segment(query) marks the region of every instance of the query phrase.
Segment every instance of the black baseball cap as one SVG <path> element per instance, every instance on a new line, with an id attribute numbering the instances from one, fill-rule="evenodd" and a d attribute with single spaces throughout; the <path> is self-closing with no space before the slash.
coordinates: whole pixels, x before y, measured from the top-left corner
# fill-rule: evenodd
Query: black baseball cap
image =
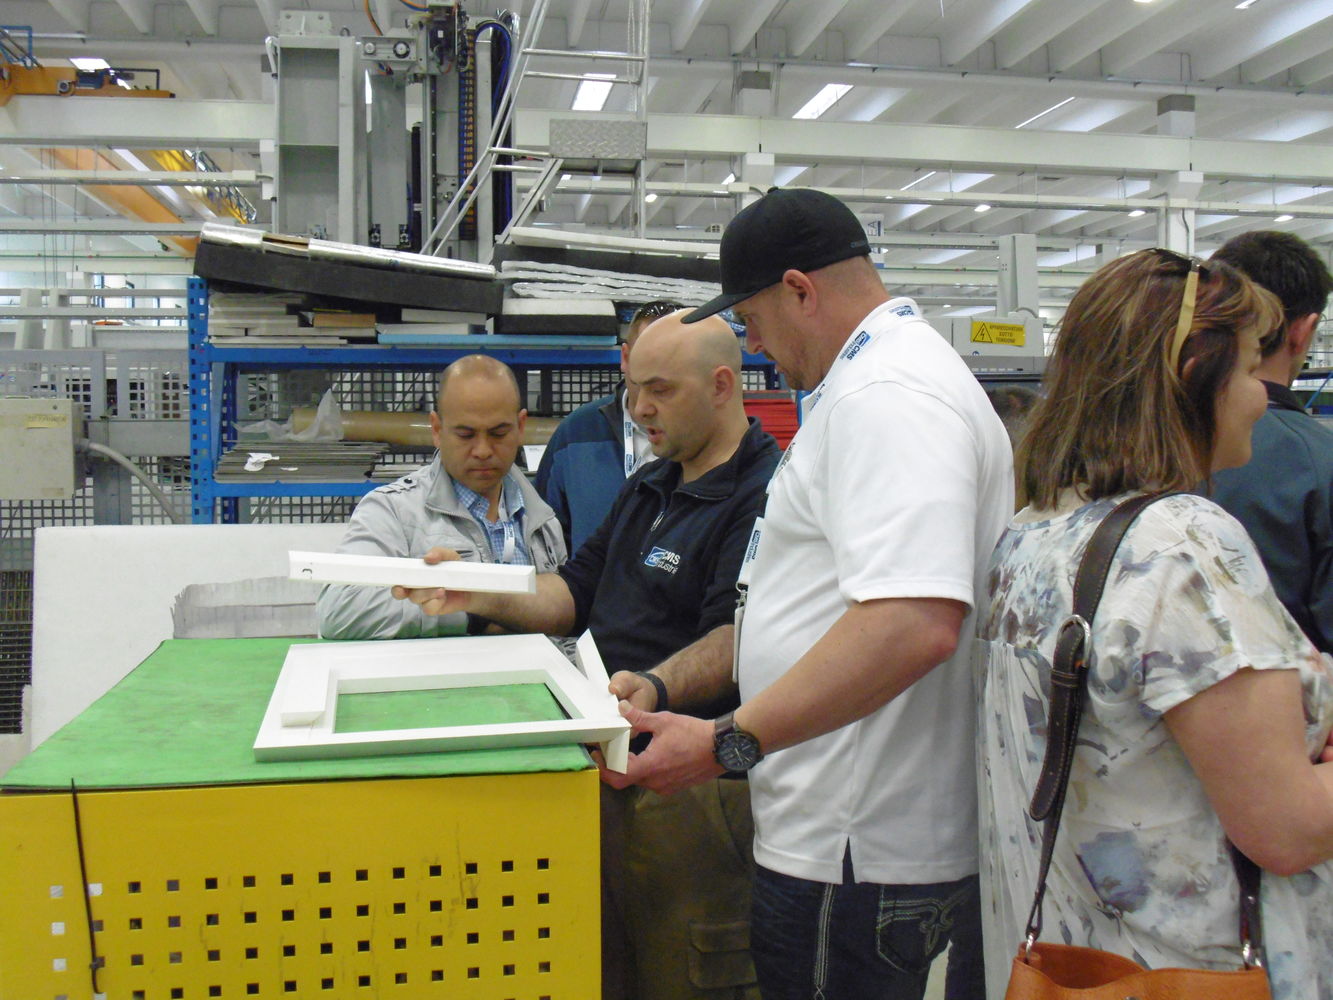
<path id="1" fill-rule="evenodd" d="M 691 324 L 721 311 L 781 281 L 788 268 L 809 273 L 846 259 L 870 254 L 865 228 L 845 204 L 829 194 L 809 188 L 771 188 L 762 198 L 741 210 L 726 227 L 721 240 L 720 259 L 722 294 L 690 312 L 682 321 Z"/>

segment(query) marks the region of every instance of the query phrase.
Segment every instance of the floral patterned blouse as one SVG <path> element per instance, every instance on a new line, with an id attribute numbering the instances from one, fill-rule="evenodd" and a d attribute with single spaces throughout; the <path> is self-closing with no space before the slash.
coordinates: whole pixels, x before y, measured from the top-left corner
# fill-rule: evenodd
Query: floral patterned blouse
<path id="1" fill-rule="evenodd" d="M 1300 670 L 1307 748 L 1313 760 L 1333 727 L 1333 665 L 1318 654 L 1277 600 L 1253 544 L 1239 523 L 1206 498 L 1180 494 L 1154 503 L 1140 515 L 1117 552 L 1094 624 L 1087 701 L 1044 908 L 1043 939 L 1103 949 L 1130 957 L 1146 967 L 1239 968 L 1237 887 L 1222 828 L 1182 751 L 1163 722 L 1163 713 L 1243 668 Z M 977 655 L 981 744 L 981 849 L 990 995 L 1002 996 L 1010 964 L 1023 934 L 1039 861 L 1041 828 L 1026 812 L 1044 755 L 1050 668 L 1056 631 L 1071 610 L 1073 577 L 1092 531 L 1122 496 L 1041 513 L 1020 512 L 997 544 L 989 571 L 989 605 L 979 609 Z M 1262 904 L 1271 983 L 1276 1000 L 1333 998 L 1333 862 L 1290 877 L 1263 876 Z"/>

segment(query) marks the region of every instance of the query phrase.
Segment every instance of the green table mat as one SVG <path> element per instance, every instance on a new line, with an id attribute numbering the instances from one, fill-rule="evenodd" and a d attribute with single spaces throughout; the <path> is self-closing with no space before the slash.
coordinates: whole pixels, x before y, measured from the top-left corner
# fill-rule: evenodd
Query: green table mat
<path id="1" fill-rule="evenodd" d="M 578 770 L 590 766 L 588 754 L 576 745 L 393 755 L 341 759 L 261 763 L 254 760 L 252 746 L 288 648 L 300 638 L 168 640 L 117 685 L 0 778 L 0 786 L 11 789 L 67 789 L 72 779 L 83 789 L 283 782 L 376 777 L 441 776 Z M 556 701 L 543 685 L 516 685 L 448 692 L 404 692 L 342 696 L 339 701 L 339 728 L 369 729 L 564 718 Z"/>

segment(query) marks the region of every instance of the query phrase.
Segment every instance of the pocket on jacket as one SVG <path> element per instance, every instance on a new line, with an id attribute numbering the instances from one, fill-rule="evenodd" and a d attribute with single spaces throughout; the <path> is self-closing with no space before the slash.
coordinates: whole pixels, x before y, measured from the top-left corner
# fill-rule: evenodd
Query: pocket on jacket
<path id="1" fill-rule="evenodd" d="M 748 921 L 717 923 L 691 921 L 689 927 L 688 972 L 691 984 L 698 989 L 711 990 L 730 990 L 755 985 L 756 975 L 750 953 L 750 927 Z"/>

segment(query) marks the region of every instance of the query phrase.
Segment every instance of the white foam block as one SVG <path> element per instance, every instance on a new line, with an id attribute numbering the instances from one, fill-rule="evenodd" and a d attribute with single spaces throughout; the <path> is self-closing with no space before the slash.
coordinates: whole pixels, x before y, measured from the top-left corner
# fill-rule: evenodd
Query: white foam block
<path id="1" fill-rule="evenodd" d="M 401 586 L 415 588 L 436 588 L 473 592 L 514 593 L 536 593 L 535 567 L 490 563 L 451 561 L 428 566 L 422 559 L 290 551 L 290 578 L 317 582 L 374 586 Z"/>

